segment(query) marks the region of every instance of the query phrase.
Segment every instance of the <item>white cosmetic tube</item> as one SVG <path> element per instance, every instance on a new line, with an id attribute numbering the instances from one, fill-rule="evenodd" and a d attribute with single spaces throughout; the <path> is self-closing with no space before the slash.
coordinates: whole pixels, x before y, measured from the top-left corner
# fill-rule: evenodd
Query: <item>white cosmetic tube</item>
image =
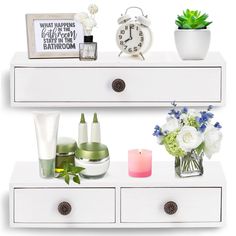
<path id="1" fill-rule="evenodd" d="M 38 150 L 39 163 L 40 169 L 40 176 L 43 178 L 50 178 L 54 177 L 55 169 L 56 148 L 57 142 L 57 138 L 59 122 L 59 118 L 60 116 L 58 112 L 34 112 L 33 115 L 34 115 L 34 119 L 36 134 Z"/>

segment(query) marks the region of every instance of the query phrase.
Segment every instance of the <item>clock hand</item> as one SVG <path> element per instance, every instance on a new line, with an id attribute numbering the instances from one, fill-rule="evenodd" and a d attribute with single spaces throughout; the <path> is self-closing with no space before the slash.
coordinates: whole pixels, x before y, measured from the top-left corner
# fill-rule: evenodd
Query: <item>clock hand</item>
<path id="1" fill-rule="evenodd" d="M 129 24 L 130 34 L 130 39 L 132 39 L 132 33 L 131 35 L 132 30 L 130 25 Z"/>
<path id="2" fill-rule="evenodd" d="M 130 40 L 132 39 L 130 38 L 129 38 L 124 41 L 125 43 L 129 41 Z"/>

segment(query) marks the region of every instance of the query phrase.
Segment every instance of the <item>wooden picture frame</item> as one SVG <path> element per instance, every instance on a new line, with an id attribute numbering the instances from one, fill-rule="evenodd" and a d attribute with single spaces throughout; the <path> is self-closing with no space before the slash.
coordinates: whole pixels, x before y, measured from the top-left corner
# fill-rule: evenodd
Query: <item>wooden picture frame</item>
<path id="1" fill-rule="evenodd" d="M 74 21 L 74 13 L 54 13 L 52 14 L 26 14 L 27 37 L 28 47 L 28 57 L 31 58 L 79 58 L 79 44 L 84 42 L 84 33 L 83 26 L 78 22 Z"/>

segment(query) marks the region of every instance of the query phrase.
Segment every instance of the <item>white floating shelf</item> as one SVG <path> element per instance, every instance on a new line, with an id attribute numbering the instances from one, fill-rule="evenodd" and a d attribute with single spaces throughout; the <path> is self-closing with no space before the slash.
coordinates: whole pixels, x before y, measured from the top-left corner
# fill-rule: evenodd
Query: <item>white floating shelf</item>
<path id="1" fill-rule="evenodd" d="M 34 162 L 18 162 L 15 167 L 10 184 L 10 226 L 15 227 L 70 228 L 142 228 L 181 227 L 219 227 L 224 225 L 225 217 L 226 186 L 223 172 L 219 163 L 215 162 L 205 162 L 205 171 L 204 176 L 188 178 L 180 178 L 175 175 L 173 162 L 153 162 L 153 173 L 151 177 L 143 178 L 133 178 L 128 176 L 127 163 L 123 162 L 112 162 L 109 170 L 105 177 L 97 180 L 90 180 L 82 179 L 80 185 L 72 183 L 68 186 L 62 179 L 43 179 L 39 177 L 38 163 Z M 174 202 L 177 206 L 176 212 L 171 215 L 166 213 L 164 209 L 164 205 L 170 202 Z M 71 211 L 65 215 L 60 214 L 60 204 L 66 202 L 65 208 L 71 207 Z"/>
<path id="2" fill-rule="evenodd" d="M 210 104 L 217 106 L 224 105 L 225 99 L 225 64 L 224 60 L 220 54 L 216 52 L 210 52 L 205 60 L 182 61 L 175 52 L 156 52 L 145 55 L 146 59 L 144 61 L 139 58 L 133 58 L 126 56 L 118 57 L 118 54 L 113 52 L 99 53 L 97 61 L 81 61 L 78 59 L 28 59 L 27 53 L 16 53 L 11 64 L 11 102 L 12 106 L 30 107 L 149 107 L 170 106 L 171 102 L 176 101 L 179 105 L 194 106 L 206 106 Z"/>

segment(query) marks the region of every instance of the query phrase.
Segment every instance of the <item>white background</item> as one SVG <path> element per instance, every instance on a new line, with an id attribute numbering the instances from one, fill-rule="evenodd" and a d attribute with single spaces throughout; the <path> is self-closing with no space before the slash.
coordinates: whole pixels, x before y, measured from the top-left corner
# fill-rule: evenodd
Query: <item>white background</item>
<path id="1" fill-rule="evenodd" d="M 152 29 L 154 33 L 154 42 L 151 50 L 156 51 L 175 50 L 173 35 L 175 28 L 174 22 L 176 15 L 186 8 L 198 9 L 208 13 L 214 22 L 211 27 L 212 39 L 210 50 L 219 51 L 223 54 L 227 62 L 227 106 L 215 110 L 216 116 L 223 126 L 224 138 L 222 145 L 221 152 L 212 158 L 221 162 L 225 171 L 228 185 L 227 204 L 227 226 L 221 229 L 187 229 L 135 230 L 84 230 L 12 229 L 8 228 L 8 184 L 14 163 L 21 160 L 37 160 L 37 152 L 34 128 L 31 112 L 35 109 L 28 109 L 10 108 L 9 103 L 9 63 L 15 51 L 26 51 L 27 47 L 26 42 L 25 13 L 46 13 L 53 12 L 57 13 L 85 11 L 91 1 L 77 0 L 8 0 L 1 4 L 0 63 L 1 72 L 0 109 L 0 202 L 1 206 L 0 215 L 0 235 L 64 235 L 69 233 L 73 235 L 175 235 L 231 235 L 236 232 L 235 225 L 236 174 L 235 137 L 236 132 L 235 125 L 235 109 L 236 93 L 235 88 L 236 84 L 235 35 L 235 9 L 233 0 L 121 0 L 93 0 L 99 7 L 99 12 L 97 16 L 98 26 L 94 31 L 94 38 L 98 43 L 98 50 L 118 51 L 115 42 L 115 35 L 117 27 L 117 19 L 127 6 L 140 5 L 152 21 Z M 129 109 L 110 108 L 102 109 L 83 109 L 79 108 L 71 109 L 60 109 L 61 113 L 59 136 L 77 137 L 77 129 L 80 113 L 85 112 L 87 121 L 91 122 L 93 111 L 98 112 L 102 128 L 102 141 L 109 146 L 112 160 L 127 160 L 127 150 L 133 148 L 143 148 L 153 149 L 153 160 L 171 160 L 172 157 L 167 154 L 162 146 L 158 146 L 152 136 L 153 127 L 158 122 L 163 124 L 167 109 L 148 108 L 144 109 L 133 108 Z"/>

